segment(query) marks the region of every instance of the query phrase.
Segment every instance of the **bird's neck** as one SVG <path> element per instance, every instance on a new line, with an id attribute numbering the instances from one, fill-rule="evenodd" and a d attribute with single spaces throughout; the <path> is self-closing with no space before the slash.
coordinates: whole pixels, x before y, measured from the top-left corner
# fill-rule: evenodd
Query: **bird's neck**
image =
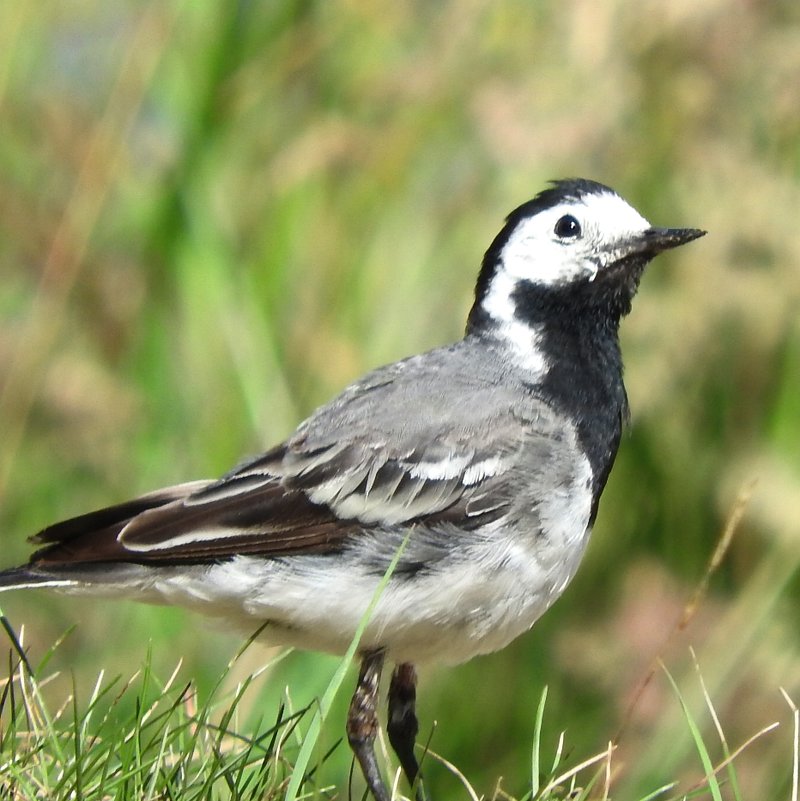
<path id="1" fill-rule="evenodd" d="M 568 414 L 577 427 L 580 440 L 592 465 L 598 492 L 602 490 L 615 457 L 622 429 L 628 415 L 627 397 L 623 381 L 623 370 L 618 335 L 618 321 L 597 318 L 593 315 L 586 315 L 575 319 L 544 324 L 541 333 L 541 346 L 548 364 L 548 369 L 538 385 L 538 390 L 546 401 Z"/>
<path id="2" fill-rule="evenodd" d="M 514 327 L 497 322 L 477 308 L 471 313 L 468 334 L 502 340 L 509 330 L 515 331 L 514 362 L 522 374 L 521 379 L 531 392 L 570 418 L 576 426 L 580 442 L 592 467 L 595 499 L 599 497 L 613 464 L 628 411 L 618 333 L 620 314 L 617 308 L 606 304 L 582 304 L 571 298 L 553 298 L 548 302 L 524 303 L 524 298 L 519 299 Z M 529 330 L 532 351 L 530 359 L 520 359 L 520 330 L 523 326 Z M 500 342 L 501 347 L 508 349 L 510 344 Z"/>

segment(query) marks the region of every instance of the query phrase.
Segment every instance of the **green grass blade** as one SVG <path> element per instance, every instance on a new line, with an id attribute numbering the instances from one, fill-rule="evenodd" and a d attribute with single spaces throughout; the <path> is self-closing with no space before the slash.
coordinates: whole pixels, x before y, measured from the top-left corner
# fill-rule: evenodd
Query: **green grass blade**
<path id="1" fill-rule="evenodd" d="M 677 786 L 677 782 L 670 782 L 649 793 L 639 801 L 652 801 L 665 793 L 669 792 Z"/>
<path id="2" fill-rule="evenodd" d="M 547 686 L 544 686 L 538 706 L 536 716 L 532 748 L 531 765 L 531 798 L 536 798 L 540 788 L 541 762 L 541 738 L 544 712 L 545 708 L 548 690 Z"/>
<path id="3" fill-rule="evenodd" d="M 714 771 L 713 762 L 703 740 L 699 727 L 686 702 L 677 684 L 665 665 L 662 664 L 662 668 L 670 683 L 678 699 L 703 767 L 711 794 L 714 801 L 723 801 L 719 782 Z"/>

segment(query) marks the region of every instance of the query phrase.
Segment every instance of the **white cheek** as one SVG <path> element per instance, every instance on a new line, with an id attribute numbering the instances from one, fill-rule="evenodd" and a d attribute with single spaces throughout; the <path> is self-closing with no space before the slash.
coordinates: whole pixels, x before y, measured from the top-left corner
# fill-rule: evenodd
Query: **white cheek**
<path id="1" fill-rule="evenodd" d="M 582 279 L 594 280 L 598 267 L 588 253 L 584 242 L 564 242 L 553 238 L 543 231 L 529 231 L 524 225 L 509 238 L 501 258 L 501 271 L 515 281 L 524 280 L 546 286 L 556 286 Z"/>
<path id="2" fill-rule="evenodd" d="M 509 237 L 501 255 L 501 271 L 512 279 L 529 281 L 544 286 L 556 286 L 580 280 L 593 281 L 599 268 L 615 260 L 615 245 L 650 228 L 649 222 L 620 197 L 612 193 L 584 195 L 580 201 L 571 201 L 547 210 L 527 220 L 522 221 Z M 559 219 L 566 214 L 574 215 L 583 227 L 582 237 L 574 240 L 563 240 L 555 236 L 554 230 Z"/>

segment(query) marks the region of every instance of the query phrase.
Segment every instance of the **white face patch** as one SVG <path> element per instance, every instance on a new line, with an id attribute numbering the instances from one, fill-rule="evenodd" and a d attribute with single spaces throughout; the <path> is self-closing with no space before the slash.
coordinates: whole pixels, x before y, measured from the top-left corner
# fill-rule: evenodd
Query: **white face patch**
<path id="1" fill-rule="evenodd" d="M 633 235 L 639 234 L 650 228 L 649 222 L 619 196 L 611 191 L 598 194 L 585 194 L 579 199 L 567 199 L 562 203 L 522 220 L 511 234 L 501 252 L 499 269 L 515 283 L 521 279 L 545 286 L 557 286 L 583 279 L 593 280 L 598 270 L 618 257 L 618 247 Z M 557 222 L 569 214 L 580 226 L 580 235 L 572 237 L 563 237 L 556 234 Z"/>
<path id="2" fill-rule="evenodd" d="M 562 202 L 521 220 L 511 233 L 499 254 L 497 268 L 482 304 L 483 309 L 499 324 L 499 332 L 511 345 L 520 366 L 539 374 L 546 372 L 548 366 L 539 346 L 538 330 L 517 318 L 514 294 L 521 281 L 544 287 L 564 286 L 577 281 L 593 281 L 601 269 L 619 258 L 626 241 L 650 228 L 650 223 L 617 194 L 610 190 L 598 193 L 586 193 L 578 198 L 567 198 Z M 578 236 L 560 236 L 556 232 L 558 222 L 569 215 L 581 226 Z"/>

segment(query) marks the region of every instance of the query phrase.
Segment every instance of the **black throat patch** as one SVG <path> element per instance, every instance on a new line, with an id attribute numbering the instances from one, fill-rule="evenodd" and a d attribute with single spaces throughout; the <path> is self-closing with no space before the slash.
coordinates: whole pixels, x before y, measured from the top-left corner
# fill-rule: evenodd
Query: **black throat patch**
<path id="1" fill-rule="evenodd" d="M 631 296 L 611 285 L 585 284 L 547 289 L 521 281 L 513 294 L 516 318 L 537 332 L 538 342 L 549 368 L 545 376 L 530 386 L 530 390 L 557 410 L 566 414 L 576 424 L 580 443 L 590 463 L 593 476 L 593 521 L 599 499 L 615 459 L 623 427 L 628 417 L 628 402 L 623 380 L 623 368 L 618 335 L 620 317 L 629 309 Z"/>

